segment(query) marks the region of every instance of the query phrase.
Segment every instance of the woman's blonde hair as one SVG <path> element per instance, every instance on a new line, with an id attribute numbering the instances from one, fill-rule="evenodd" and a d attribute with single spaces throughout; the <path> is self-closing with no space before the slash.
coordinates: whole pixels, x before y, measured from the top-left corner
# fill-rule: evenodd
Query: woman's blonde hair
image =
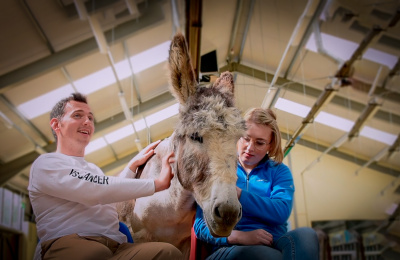
<path id="1" fill-rule="evenodd" d="M 270 142 L 269 157 L 273 159 L 276 163 L 282 163 L 283 159 L 283 151 L 281 145 L 281 135 L 276 119 L 276 114 L 271 109 L 255 108 L 251 108 L 245 113 L 244 118 L 246 122 L 258 124 L 267 126 L 272 129 L 272 138 Z"/>

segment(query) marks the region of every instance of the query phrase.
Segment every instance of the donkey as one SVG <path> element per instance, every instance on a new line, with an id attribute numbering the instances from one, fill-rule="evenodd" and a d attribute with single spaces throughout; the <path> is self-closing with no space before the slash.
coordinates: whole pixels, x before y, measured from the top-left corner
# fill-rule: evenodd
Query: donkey
<path id="1" fill-rule="evenodd" d="M 117 206 L 120 220 L 130 227 L 135 242 L 158 241 L 168 242 L 176 246 L 188 258 L 190 251 L 190 234 L 197 203 L 203 210 L 205 219 L 211 233 L 216 237 L 229 236 L 233 228 L 241 217 L 241 206 L 237 198 L 236 185 L 237 176 L 236 171 L 237 162 L 236 147 L 236 142 L 245 131 L 245 124 L 239 110 L 234 105 L 234 88 L 232 75 L 228 72 L 223 73 L 211 86 L 202 86 L 197 84 L 184 36 L 178 32 L 171 42 L 169 53 L 170 91 L 180 104 L 179 113 L 179 121 L 172 135 L 160 143 L 155 150 L 155 154 L 145 165 L 140 178 L 156 178 L 161 168 L 162 156 L 173 150 L 175 154 L 176 161 L 172 166 L 174 176 L 168 189 L 150 196 L 122 203 Z"/>

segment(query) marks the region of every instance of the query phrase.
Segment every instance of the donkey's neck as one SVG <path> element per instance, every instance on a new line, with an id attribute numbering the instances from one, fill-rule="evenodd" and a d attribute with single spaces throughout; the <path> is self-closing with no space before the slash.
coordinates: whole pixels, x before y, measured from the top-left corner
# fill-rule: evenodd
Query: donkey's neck
<path id="1" fill-rule="evenodd" d="M 192 211 L 194 212 L 196 208 L 196 203 L 193 195 L 192 192 L 187 190 L 183 188 L 178 179 L 175 175 L 173 179 L 171 182 L 170 192 L 171 198 L 174 202 L 174 209 L 178 212 L 187 212 L 185 213 Z"/>
<path id="2" fill-rule="evenodd" d="M 179 180 L 177 171 L 178 169 L 177 164 L 179 154 L 175 153 L 175 158 L 176 162 L 172 166 L 172 171 L 174 172 L 174 176 L 171 181 L 169 189 L 161 192 L 159 198 L 161 200 L 170 200 L 168 201 L 164 201 L 164 205 L 168 205 L 172 206 L 175 212 L 182 212 L 186 214 L 190 211 L 189 215 L 195 212 L 196 207 L 196 203 L 193 195 L 191 191 L 184 189 Z M 175 150 L 174 137 L 175 131 L 170 137 L 164 140 L 158 146 L 155 151 L 158 157 L 158 162 L 160 163 L 163 156 L 164 156 L 171 151 Z M 154 174 L 154 171 L 147 171 L 147 174 Z M 164 195 L 165 191 L 169 193 L 169 197 Z"/>

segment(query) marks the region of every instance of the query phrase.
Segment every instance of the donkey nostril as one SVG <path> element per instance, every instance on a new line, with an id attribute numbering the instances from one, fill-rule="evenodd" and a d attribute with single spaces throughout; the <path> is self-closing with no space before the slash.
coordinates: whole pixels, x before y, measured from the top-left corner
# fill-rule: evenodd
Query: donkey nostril
<path id="1" fill-rule="evenodd" d="M 219 213 L 219 208 L 217 205 L 214 209 L 214 212 L 215 216 L 218 216 L 216 217 L 221 218 L 220 211 Z"/>
<path id="2" fill-rule="evenodd" d="M 240 208 L 238 215 L 238 219 L 241 219 L 242 215 L 242 209 Z"/>

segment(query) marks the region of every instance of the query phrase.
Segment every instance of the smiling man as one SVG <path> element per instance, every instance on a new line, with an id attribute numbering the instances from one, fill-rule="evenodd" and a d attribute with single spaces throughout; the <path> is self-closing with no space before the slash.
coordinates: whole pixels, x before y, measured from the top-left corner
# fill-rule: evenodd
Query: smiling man
<path id="1" fill-rule="evenodd" d="M 158 145 L 159 141 L 152 143 L 132 159 L 118 177 L 112 176 L 105 176 L 100 168 L 84 159 L 85 148 L 89 143 L 94 131 L 94 116 L 87 102 L 86 97 L 79 93 L 74 93 L 70 97 L 63 99 L 56 104 L 50 114 L 50 125 L 57 142 L 57 148 L 56 152 L 41 155 L 36 159 L 31 168 L 28 190 L 33 210 L 36 217 L 37 231 L 40 241 L 37 246 L 34 259 L 94 259 L 181 259 L 181 252 L 172 245 L 165 243 L 126 243 L 126 236 L 119 231 L 119 220 L 114 203 L 151 195 L 169 187 L 173 174 L 169 163 L 174 162 L 173 152 L 163 158 L 161 173 L 159 178 L 155 180 L 124 178 L 122 176 L 134 177 L 137 168 L 154 154 L 154 148 Z"/>

